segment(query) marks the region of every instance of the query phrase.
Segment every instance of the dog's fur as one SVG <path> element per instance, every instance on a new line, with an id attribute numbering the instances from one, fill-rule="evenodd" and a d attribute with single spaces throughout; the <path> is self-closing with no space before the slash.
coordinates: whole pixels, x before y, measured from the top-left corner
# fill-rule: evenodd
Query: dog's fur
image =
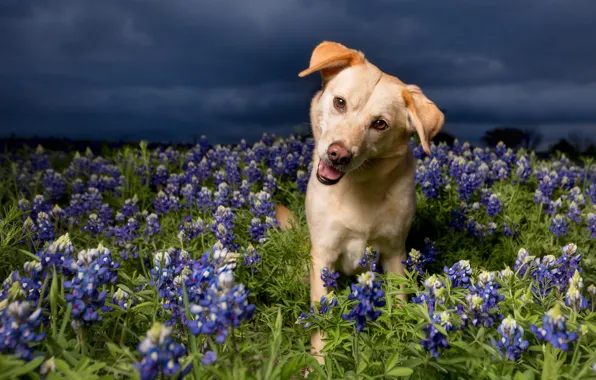
<path id="1" fill-rule="evenodd" d="M 417 132 L 424 150 L 429 154 L 429 142 L 443 126 L 445 116 L 422 92 L 418 86 L 405 84 L 396 77 L 386 74 L 366 59 L 363 53 L 334 42 L 324 41 L 315 48 L 310 59 L 310 66 L 298 75 L 303 77 L 317 71 L 321 73 L 322 87 L 314 96 L 311 103 L 310 116 L 314 142 L 313 167 L 306 194 L 306 216 L 310 236 L 312 265 L 310 273 L 311 303 L 318 301 L 328 292 L 320 277 L 323 266 L 350 275 L 357 273 L 366 247 L 371 246 L 380 253 L 380 262 L 387 272 L 402 274 L 405 255 L 405 243 L 415 211 L 416 201 L 414 180 L 415 162 L 408 142 L 412 132 Z M 345 165 L 333 165 L 327 150 L 330 145 L 338 142 L 351 153 L 351 161 Z M 322 364 L 323 335 L 315 330 L 311 338 L 312 352 Z M 325 183 L 317 173 L 326 171 L 325 165 L 345 174 L 334 184 Z M 277 216 L 284 227 L 288 227 L 289 210 L 278 206 Z M 388 127 L 383 130 L 376 129 L 374 122 L 381 118 Z M 334 102 L 335 97 L 343 97 L 345 106 L 338 106 Z"/>

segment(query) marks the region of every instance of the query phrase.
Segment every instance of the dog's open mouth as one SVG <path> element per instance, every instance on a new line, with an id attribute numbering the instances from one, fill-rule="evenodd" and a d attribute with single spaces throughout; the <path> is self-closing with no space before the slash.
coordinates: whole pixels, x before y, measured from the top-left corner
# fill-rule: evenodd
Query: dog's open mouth
<path id="1" fill-rule="evenodd" d="M 327 185 L 333 185 L 339 182 L 345 173 L 330 165 L 323 163 L 323 161 L 320 161 L 318 166 L 317 173 L 317 178 L 322 184 Z"/>

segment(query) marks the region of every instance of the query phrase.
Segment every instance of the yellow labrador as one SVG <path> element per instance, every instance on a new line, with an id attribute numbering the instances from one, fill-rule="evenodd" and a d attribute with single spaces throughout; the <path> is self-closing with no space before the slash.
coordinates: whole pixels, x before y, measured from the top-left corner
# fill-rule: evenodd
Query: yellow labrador
<path id="1" fill-rule="evenodd" d="M 314 142 L 313 167 L 306 194 L 306 216 L 310 236 L 312 267 L 310 272 L 311 302 L 319 301 L 327 292 L 321 279 L 321 268 L 325 267 L 350 275 L 359 271 L 359 261 L 363 257 L 366 247 L 371 246 L 380 253 L 380 261 L 385 271 L 402 274 L 405 255 L 405 243 L 415 211 L 416 201 L 414 177 L 415 162 L 408 143 L 412 132 L 417 132 L 424 150 L 429 154 L 429 142 L 443 126 L 445 116 L 423 93 L 418 86 L 405 84 L 396 77 L 386 74 L 366 59 L 363 53 L 334 42 L 325 41 L 319 44 L 312 53 L 309 67 L 298 75 L 303 77 L 318 71 L 322 78 L 322 87 L 314 96 L 311 103 L 310 116 Z M 312 353 L 322 363 L 323 334 L 315 330 L 311 338 Z M 278 208 L 279 220 L 287 226 L 288 213 Z"/>

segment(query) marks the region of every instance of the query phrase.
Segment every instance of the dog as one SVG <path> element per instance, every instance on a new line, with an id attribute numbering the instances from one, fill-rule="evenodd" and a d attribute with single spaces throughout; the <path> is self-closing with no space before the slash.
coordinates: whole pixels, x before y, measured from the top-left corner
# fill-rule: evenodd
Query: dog
<path id="1" fill-rule="evenodd" d="M 307 224 L 311 244 L 310 297 L 312 305 L 328 292 L 320 275 L 323 267 L 351 276 L 361 271 L 360 261 L 369 245 L 379 253 L 379 260 L 385 272 L 404 274 L 403 261 L 406 256 L 405 244 L 416 209 L 415 176 L 415 162 L 409 143 L 412 132 L 417 132 L 424 151 L 430 155 L 429 143 L 444 125 L 444 115 L 434 103 L 426 97 L 418 86 L 404 83 L 396 77 L 385 73 L 369 61 L 362 52 L 331 41 L 322 41 L 312 52 L 309 67 L 298 74 L 300 78 L 319 71 L 322 81 L 321 89 L 316 92 L 310 104 L 310 118 L 314 144 L 313 167 L 307 187 L 305 207 Z M 311 338 L 311 353 L 319 363 L 323 363 L 324 334 L 314 329 Z M 288 209 L 278 208 L 278 217 L 287 227 Z"/>

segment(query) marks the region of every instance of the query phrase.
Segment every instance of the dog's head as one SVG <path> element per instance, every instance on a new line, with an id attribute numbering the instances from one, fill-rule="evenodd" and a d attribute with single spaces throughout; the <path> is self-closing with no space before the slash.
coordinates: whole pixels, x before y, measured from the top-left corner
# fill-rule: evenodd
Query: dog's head
<path id="1" fill-rule="evenodd" d="M 424 152 L 430 153 L 429 142 L 440 130 L 444 122 L 444 115 L 423 93 L 418 86 L 405 84 L 395 77 L 384 73 L 366 59 L 362 52 L 350 49 L 339 43 L 326 41 L 318 45 L 312 53 L 309 68 L 299 73 L 300 77 L 319 71 L 322 77 L 323 89 L 314 97 L 311 108 L 311 119 L 319 164 L 317 170 L 317 177 L 321 183 L 329 185 L 337 183 L 345 174 L 358 168 L 366 162 L 403 155 L 408 148 L 409 135 L 414 131 L 418 133 Z"/>

